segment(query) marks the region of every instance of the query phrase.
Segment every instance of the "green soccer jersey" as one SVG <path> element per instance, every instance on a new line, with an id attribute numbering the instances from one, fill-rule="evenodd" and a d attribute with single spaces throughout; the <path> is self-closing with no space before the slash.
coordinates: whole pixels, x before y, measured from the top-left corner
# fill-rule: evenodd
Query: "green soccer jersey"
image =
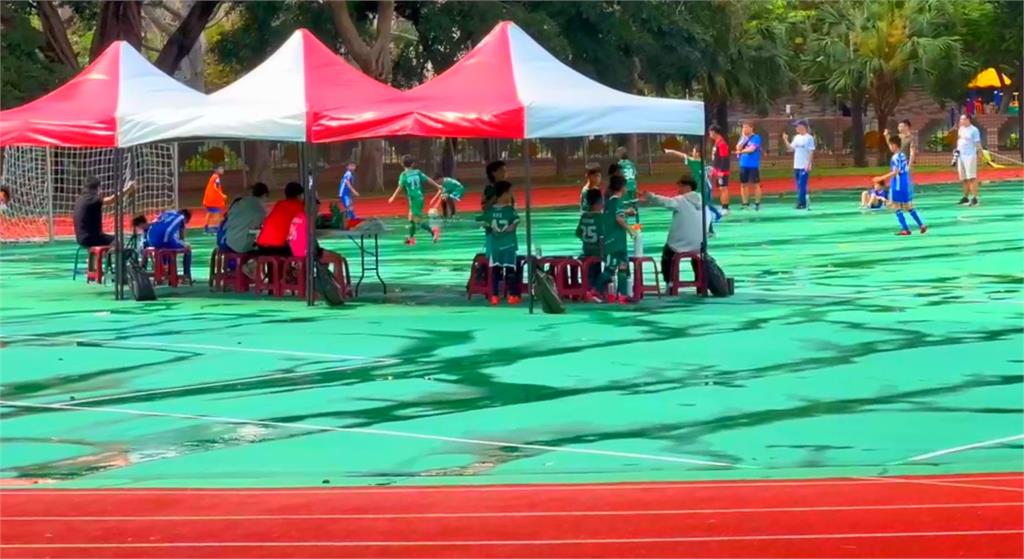
<path id="1" fill-rule="evenodd" d="M 445 194 L 452 198 L 461 199 L 465 189 L 464 185 L 456 179 L 450 178 L 445 178 L 442 185 Z"/>
<path id="2" fill-rule="evenodd" d="M 692 178 L 701 189 L 705 196 L 709 196 L 710 194 L 705 175 L 703 164 L 701 160 L 690 157 L 686 160 L 686 165 L 690 171 Z"/>
<path id="3" fill-rule="evenodd" d="M 484 212 L 484 221 L 491 231 L 490 245 L 493 250 L 505 250 L 518 248 L 516 231 L 511 227 L 519 221 L 518 213 L 511 205 L 492 205 Z"/>
<path id="4" fill-rule="evenodd" d="M 407 169 L 400 174 L 399 183 L 400 186 L 407 196 L 409 206 L 409 210 L 412 215 L 422 217 L 423 213 L 424 200 L 423 195 L 423 185 L 427 180 L 426 175 L 421 171 L 417 169 Z"/>
<path id="5" fill-rule="evenodd" d="M 603 217 L 601 212 L 597 212 L 587 211 L 581 215 L 576 231 L 576 235 L 582 242 L 582 255 L 600 257 L 601 255 L 601 239 L 603 235 Z"/>
<path id="6" fill-rule="evenodd" d="M 626 183 L 626 191 L 629 193 L 635 193 L 637 190 L 637 171 L 635 163 L 628 159 L 622 159 L 618 163 Z M 630 198 L 636 198 L 634 196 Z"/>
<path id="7" fill-rule="evenodd" d="M 606 199 L 603 217 L 604 221 L 605 252 L 608 253 L 628 250 L 626 240 L 627 234 L 617 221 L 617 217 L 625 219 L 625 210 L 623 204 L 623 200 L 621 196 L 614 196 Z"/>

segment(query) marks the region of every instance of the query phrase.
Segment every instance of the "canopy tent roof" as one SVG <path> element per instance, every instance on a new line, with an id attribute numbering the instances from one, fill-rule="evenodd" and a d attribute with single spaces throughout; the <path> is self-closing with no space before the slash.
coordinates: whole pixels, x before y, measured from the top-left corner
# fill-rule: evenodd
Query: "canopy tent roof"
<path id="1" fill-rule="evenodd" d="M 572 137 L 616 133 L 653 133 L 702 134 L 704 127 L 703 102 L 636 96 L 612 89 L 586 77 L 567 66 L 545 50 L 513 22 L 500 23 L 472 50 L 448 70 L 424 84 L 406 92 L 394 113 L 397 121 L 387 126 L 387 132 L 407 135 L 476 138 L 519 138 Z M 327 141 L 339 139 L 322 133 L 317 141 Z"/>
<path id="2" fill-rule="evenodd" d="M 130 45 L 121 40 L 113 43 L 83 71 L 53 92 L 20 107 L 0 112 L 0 145 L 115 147 L 145 143 L 161 137 L 173 136 L 180 120 L 169 107 L 186 107 L 204 103 L 205 96 L 175 80 L 155 67 Z"/>
<path id="3" fill-rule="evenodd" d="M 971 81 L 968 85 L 968 88 L 998 88 L 1012 84 L 1011 80 L 1004 74 L 1001 75 L 1004 84 L 1000 84 L 1000 74 L 995 68 L 990 67 L 978 73 Z"/>
<path id="4" fill-rule="evenodd" d="M 370 137 L 363 130 L 370 127 L 390 100 L 398 97 L 402 92 L 371 78 L 352 66 L 321 42 L 307 29 L 299 29 L 263 63 L 230 85 L 208 96 L 207 103 L 189 110 L 194 116 L 188 125 L 177 131 L 179 136 L 258 139 L 301 142 L 314 140 L 308 133 L 313 129 L 341 137 Z"/>

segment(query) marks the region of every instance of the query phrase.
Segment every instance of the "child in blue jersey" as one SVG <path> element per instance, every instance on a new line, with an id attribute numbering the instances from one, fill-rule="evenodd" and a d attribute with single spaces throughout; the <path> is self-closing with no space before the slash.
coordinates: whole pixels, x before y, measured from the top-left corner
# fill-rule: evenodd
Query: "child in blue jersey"
<path id="1" fill-rule="evenodd" d="M 893 136 L 888 139 L 890 150 L 893 154 L 890 165 L 890 172 L 874 179 L 876 181 L 884 181 L 890 178 L 890 203 L 896 211 L 896 216 L 901 228 L 897 235 L 902 236 L 910 236 L 911 232 L 903 212 L 907 211 L 917 224 L 921 234 L 927 233 L 927 227 L 914 208 L 913 203 L 913 187 L 910 180 L 909 165 L 907 157 L 901 150 L 901 139 L 897 136 Z"/>
<path id="2" fill-rule="evenodd" d="M 191 215 L 190 211 L 186 209 L 164 211 L 155 221 L 150 224 L 146 233 L 146 245 L 158 249 L 183 249 L 189 246 L 184 240 L 186 224 L 190 221 Z"/>
<path id="3" fill-rule="evenodd" d="M 360 194 L 354 187 L 355 178 L 354 176 L 357 166 L 355 162 L 349 162 L 346 167 L 346 170 L 339 184 L 339 192 L 338 197 L 341 204 L 348 219 L 352 219 L 356 218 L 354 211 L 354 201 L 351 195 L 360 196 Z"/>
<path id="4" fill-rule="evenodd" d="M 873 181 L 873 186 L 867 190 L 861 193 L 861 209 L 872 209 L 870 210 L 882 209 L 888 203 L 889 193 L 885 185 L 884 181 Z"/>

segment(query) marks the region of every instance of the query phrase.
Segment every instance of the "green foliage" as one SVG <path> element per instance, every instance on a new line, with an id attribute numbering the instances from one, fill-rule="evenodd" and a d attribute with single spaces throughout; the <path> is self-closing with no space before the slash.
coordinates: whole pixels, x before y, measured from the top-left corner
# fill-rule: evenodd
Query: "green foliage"
<path id="1" fill-rule="evenodd" d="M 0 35 L 0 106 L 5 109 L 17 106 L 32 100 L 54 89 L 69 77 L 69 73 L 64 66 L 47 61 L 41 50 L 45 45 L 45 36 L 32 22 L 33 14 L 28 4 L 17 2 L 2 2 L 4 24 L 3 31 Z"/>

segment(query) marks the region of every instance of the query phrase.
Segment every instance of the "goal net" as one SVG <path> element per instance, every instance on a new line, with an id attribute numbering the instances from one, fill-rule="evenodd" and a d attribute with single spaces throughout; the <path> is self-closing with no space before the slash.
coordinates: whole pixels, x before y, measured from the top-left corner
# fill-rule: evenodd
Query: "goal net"
<path id="1" fill-rule="evenodd" d="M 101 181 L 100 196 L 110 196 L 125 185 L 115 183 L 114 148 L 50 148 L 11 146 L 2 149 L 2 175 L 0 179 L 6 200 L 0 207 L 0 242 L 39 242 L 75 237 L 72 216 L 75 203 L 87 178 L 93 176 Z M 125 226 L 129 227 L 133 215 L 144 214 L 151 218 L 161 211 L 173 208 L 176 204 L 176 147 L 172 144 L 150 144 L 125 149 L 122 161 L 124 181 L 135 180 L 137 189 L 124 199 Z M 112 234 L 115 208 L 113 203 L 104 205 L 104 231 Z"/>

